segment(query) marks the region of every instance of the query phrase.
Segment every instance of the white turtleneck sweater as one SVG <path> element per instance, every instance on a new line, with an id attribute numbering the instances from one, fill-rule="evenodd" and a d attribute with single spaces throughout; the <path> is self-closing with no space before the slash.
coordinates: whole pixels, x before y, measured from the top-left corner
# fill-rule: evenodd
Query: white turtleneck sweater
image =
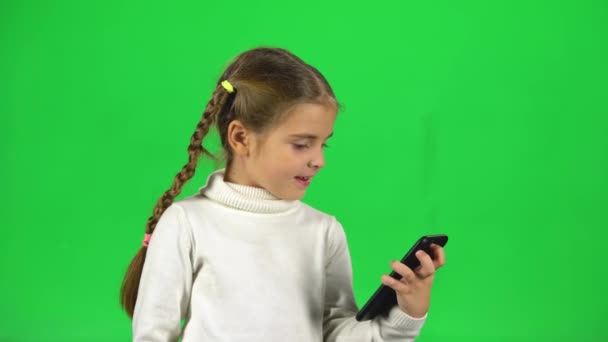
<path id="1" fill-rule="evenodd" d="M 141 278 L 133 320 L 133 340 L 137 342 L 176 341 L 181 336 L 183 342 L 296 342 L 347 341 L 351 342 L 412 341 L 417 337 L 426 317 L 414 319 L 395 306 L 386 317 L 379 316 L 372 320 L 359 322 L 354 319 L 358 309 L 353 295 L 351 260 L 343 226 L 333 217 L 298 201 L 279 200 L 265 189 L 224 182 L 224 168 L 210 174 L 206 185 L 196 194 L 173 203 L 160 217 L 149 244 Z M 185 322 L 183 329 L 180 323 L 183 318 Z"/>

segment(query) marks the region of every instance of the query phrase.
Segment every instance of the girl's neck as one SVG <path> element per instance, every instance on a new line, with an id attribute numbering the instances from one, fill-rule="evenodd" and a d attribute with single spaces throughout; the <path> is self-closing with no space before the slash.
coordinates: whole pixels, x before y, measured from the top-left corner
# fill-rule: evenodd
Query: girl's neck
<path id="1" fill-rule="evenodd" d="M 233 165 L 230 165 L 225 169 L 224 182 L 240 185 L 261 188 L 247 173 L 243 171 L 241 167 Z"/>

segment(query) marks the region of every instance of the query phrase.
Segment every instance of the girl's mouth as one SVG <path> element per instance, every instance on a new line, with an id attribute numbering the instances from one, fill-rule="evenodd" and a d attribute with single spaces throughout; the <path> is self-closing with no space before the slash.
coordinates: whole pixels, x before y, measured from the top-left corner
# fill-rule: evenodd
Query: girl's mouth
<path id="1" fill-rule="evenodd" d="M 303 186 L 308 186 L 310 184 L 311 178 L 312 177 L 301 177 L 297 176 L 295 177 L 297 181 L 297 182 Z"/>

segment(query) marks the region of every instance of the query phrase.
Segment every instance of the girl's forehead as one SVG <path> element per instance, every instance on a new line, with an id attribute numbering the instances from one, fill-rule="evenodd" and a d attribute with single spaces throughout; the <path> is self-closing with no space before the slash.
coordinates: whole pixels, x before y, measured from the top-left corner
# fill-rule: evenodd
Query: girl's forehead
<path id="1" fill-rule="evenodd" d="M 335 120 L 337 114 L 335 109 L 329 106 L 318 104 L 311 104 L 307 103 L 297 105 L 288 112 L 284 121 L 277 127 L 281 134 L 286 135 L 313 135 L 325 138 L 332 133 Z"/>

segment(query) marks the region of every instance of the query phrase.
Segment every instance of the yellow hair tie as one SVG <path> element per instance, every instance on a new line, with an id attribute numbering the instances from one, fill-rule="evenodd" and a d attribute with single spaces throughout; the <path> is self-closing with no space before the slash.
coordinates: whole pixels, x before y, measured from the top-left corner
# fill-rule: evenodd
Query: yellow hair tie
<path id="1" fill-rule="evenodd" d="M 232 85 L 228 80 L 225 80 L 221 82 L 221 84 L 229 93 L 233 93 L 234 91 L 234 89 Z"/>

